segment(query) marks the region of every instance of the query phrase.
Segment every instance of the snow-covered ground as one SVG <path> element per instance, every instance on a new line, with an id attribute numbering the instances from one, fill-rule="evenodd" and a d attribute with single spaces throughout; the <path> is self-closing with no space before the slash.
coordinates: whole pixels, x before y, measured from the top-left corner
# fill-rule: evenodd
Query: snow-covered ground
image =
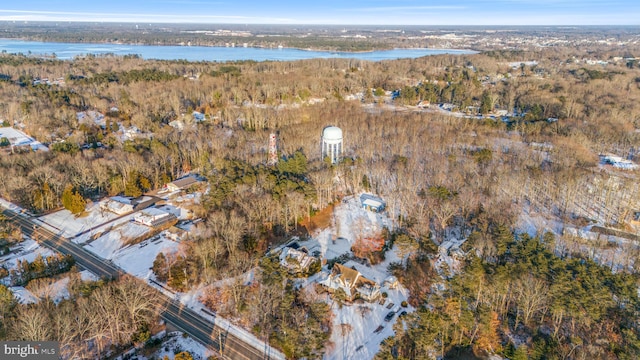
<path id="1" fill-rule="evenodd" d="M 100 202 L 88 204 L 84 213 L 78 217 L 66 209 L 55 212 L 38 218 L 44 227 L 67 238 L 72 238 L 83 232 L 115 219 L 120 215 L 101 209 Z"/>
<path id="2" fill-rule="evenodd" d="M 178 243 L 159 235 L 140 243 L 125 247 L 114 252 L 112 259 L 113 262 L 128 273 L 142 279 L 147 280 L 152 278 L 152 269 L 153 263 L 158 253 L 162 252 L 166 255 L 178 251 Z"/>
<path id="3" fill-rule="evenodd" d="M 94 274 L 88 270 L 83 270 L 79 272 L 82 281 L 97 281 L 99 280 L 98 276 Z"/>
<path id="4" fill-rule="evenodd" d="M 0 207 L 3 207 L 7 209 L 11 210 L 15 212 L 20 212 L 24 210 L 24 209 L 19 206 L 12 203 L 4 199 L 0 198 Z"/>
<path id="5" fill-rule="evenodd" d="M 17 301 L 22 304 L 31 304 L 36 303 L 40 300 L 29 291 L 23 287 L 9 287 L 9 289 L 13 294 Z"/>
<path id="6" fill-rule="evenodd" d="M 549 214 L 543 214 L 535 211 L 529 205 L 525 205 L 516 225 L 516 233 L 526 233 L 532 237 L 543 234 L 546 232 L 553 232 L 556 236 L 563 234 L 564 224 L 558 218 Z"/>
<path id="7" fill-rule="evenodd" d="M 87 250 L 107 260 L 112 260 L 116 254 L 116 252 L 124 246 L 127 240 L 135 239 L 151 232 L 151 228 L 134 222 L 124 220 L 122 222 L 110 224 L 109 229 L 102 235 L 96 239 L 87 243 L 84 247 Z M 133 245 L 134 247 L 139 245 Z"/>
<path id="8" fill-rule="evenodd" d="M 34 282 L 30 282 L 27 286 L 29 289 L 21 286 L 9 287 L 10 290 L 18 301 L 22 304 L 27 304 L 39 302 L 41 299 L 48 298 L 57 304 L 61 301 L 70 297 L 68 287 L 70 280 L 70 276 L 66 276 L 50 283 L 45 282 L 37 283 L 34 288 Z M 81 279 L 85 281 L 93 281 L 97 280 L 97 276 L 85 270 L 80 273 Z M 43 279 L 47 281 L 53 281 L 48 279 Z"/>
<path id="9" fill-rule="evenodd" d="M 163 359 L 165 355 L 172 359 L 174 358 L 175 354 L 185 351 L 189 352 L 193 357 L 194 360 L 204 360 L 211 356 L 215 355 L 214 351 L 201 344 L 190 337 L 183 336 L 181 332 L 173 332 L 168 334 L 167 338 L 163 343 L 160 350 L 153 355 L 157 359 Z"/>
<path id="10" fill-rule="evenodd" d="M 526 233 L 531 236 L 540 236 L 547 232 L 553 233 L 556 237 L 555 251 L 557 255 L 565 256 L 574 253 L 580 253 L 599 264 L 609 267 L 613 272 L 628 270 L 632 270 L 636 259 L 631 249 L 637 249 L 639 245 L 630 240 L 618 236 L 602 234 L 591 230 L 597 224 L 591 223 L 581 227 L 565 223 L 560 219 L 553 215 L 536 211 L 528 205 L 523 208 L 516 225 L 516 233 Z M 601 222 L 599 225 L 604 226 Z"/>
<path id="11" fill-rule="evenodd" d="M 0 266 L 4 266 L 7 270 L 15 269 L 19 260 L 31 262 L 39 255 L 46 257 L 54 254 L 54 252 L 47 248 L 42 247 L 35 241 L 31 239 L 27 239 L 11 248 L 11 252 L 8 254 L 0 257 Z"/>
<path id="12" fill-rule="evenodd" d="M 326 351 L 325 359 L 372 359 L 379 350 L 381 342 L 386 338 L 394 335 L 393 326 L 402 311 L 411 312 L 415 310 L 410 305 L 406 308 L 401 307 L 402 301 L 408 301 L 409 291 L 399 284 L 394 290 L 383 286 L 380 291 L 389 294 L 384 304 L 366 302 L 340 306 L 331 299 L 327 294 L 326 299 L 334 313 L 333 330 L 330 340 L 334 345 Z M 364 276 L 382 285 L 383 281 L 390 275 L 387 269 L 390 263 L 400 260 L 393 249 L 386 253 L 386 260 L 374 266 L 365 266 L 353 261 L 348 261 L 344 265 L 348 267 L 354 267 Z M 389 322 L 384 320 L 385 316 L 392 311 L 397 312 Z M 380 326 L 384 326 L 381 330 L 377 331 Z M 341 324 L 349 324 L 346 328 Z M 388 308 L 392 303 L 393 307 Z"/>
<path id="13" fill-rule="evenodd" d="M 299 245 L 306 247 L 311 255 L 317 250 L 324 259 L 331 260 L 343 254 L 351 252 L 351 247 L 358 237 L 364 237 L 376 235 L 380 233 L 384 227 L 391 228 L 391 220 L 383 214 L 375 213 L 362 209 L 359 198 L 349 197 L 344 199 L 342 204 L 337 205 L 334 209 L 334 219 L 332 227 L 321 229 L 313 235 L 311 239 L 307 241 L 298 241 Z"/>
<path id="14" fill-rule="evenodd" d="M 163 341 L 158 350 L 151 354 L 146 356 L 139 353 L 140 351 L 136 349 L 132 349 L 123 356 L 116 357 L 116 360 L 121 360 L 125 358 L 129 358 L 141 360 L 158 359 L 162 359 L 166 356 L 170 359 L 174 359 L 175 355 L 185 351 L 191 354 L 194 360 L 205 360 L 212 356 L 215 357 L 215 352 L 191 338 L 178 331 L 167 334 L 163 331 L 153 338 L 162 338 Z"/>
<path id="15" fill-rule="evenodd" d="M 333 330 L 330 340 L 334 345 L 326 351 L 325 360 L 336 359 L 372 359 L 379 350 L 381 342 L 386 338 L 394 335 L 393 325 L 402 311 L 412 312 L 413 309 L 400 307 L 400 303 L 407 298 L 408 292 L 402 289 L 391 290 L 383 289 L 389 294 L 386 302 L 382 305 L 378 303 L 368 303 L 345 305 L 341 307 L 327 296 L 327 301 L 331 304 L 331 308 L 334 313 Z M 397 312 L 390 321 L 385 321 L 385 316 L 392 311 Z M 390 309 L 386 308 L 391 303 L 395 305 Z M 380 326 L 384 327 L 379 330 Z"/>
<path id="16" fill-rule="evenodd" d="M 48 147 L 37 141 L 33 138 L 29 136 L 25 133 L 19 130 L 9 127 L 0 127 L 0 138 L 7 138 L 12 146 L 30 146 L 32 150 L 37 151 L 49 151 Z"/>
<path id="17" fill-rule="evenodd" d="M 391 275 L 387 269 L 390 263 L 401 261 L 394 248 L 385 253 L 385 260 L 377 265 L 369 266 L 350 260 L 343 264 L 349 268 L 353 267 L 365 277 L 381 285 L 381 292 L 386 292 L 388 296 L 384 304 L 363 302 L 361 303 L 345 304 L 341 307 L 328 295 L 323 295 L 334 313 L 332 334 L 330 340 L 332 344 L 326 350 L 325 359 L 372 359 L 379 350 L 380 344 L 384 339 L 394 334 L 393 325 L 402 311 L 415 311 L 412 307 L 403 308 L 399 305 L 409 297 L 409 291 L 400 285 L 393 289 L 382 286 L 384 281 Z M 334 219 L 332 227 L 321 229 L 308 240 L 304 241 L 298 240 L 298 244 L 307 248 L 311 254 L 318 251 L 324 259 L 330 260 L 346 253 L 351 255 L 351 247 L 357 238 L 379 234 L 383 227 L 391 228 L 391 220 L 383 213 L 373 213 L 362 208 L 358 197 L 348 197 L 334 208 Z M 302 286 L 307 287 L 325 278 L 329 273 L 325 265 L 322 273 L 305 280 Z M 397 312 L 390 321 L 384 321 L 385 316 L 392 311 Z M 391 304 L 391 308 L 386 308 Z"/>

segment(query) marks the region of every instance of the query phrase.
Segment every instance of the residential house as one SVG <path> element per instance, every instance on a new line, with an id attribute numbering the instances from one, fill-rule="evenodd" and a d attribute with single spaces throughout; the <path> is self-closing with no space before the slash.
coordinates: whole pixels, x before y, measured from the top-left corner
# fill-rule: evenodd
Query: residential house
<path id="1" fill-rule="evenodd" d="M 171 226 L 171 227 L 164 231 L 163 233 L 165 237 L 176 242 L 179 242 L 184 239 L 187 235 L 188 234 L 186 230 L 181 229 L 175 226 Z"/>
<path id="2" fill-rule="evenodd" d="M 331 294 L 338 290 L 342 290 L 345 294 L 348 301 L 352 301 L 358 297 L 370 302 L 375 301 L 381 296 L 380 287 L 375 281 L 365 278 L 361 273 L 354 269 L 346 267 L 340 264 L 335 264 L 330 275 L 324 280 L 320 282 Z"/>
<path id="3" fill-rule="evenodd" d="M 100 203 L 100 209 L 114 213 L 118 215 L 123 215 L 128 213 L 133 212 L 134 208 L 132 203 L 130 199 L 122 197 L 116 196 L 105 200 Z"/>
<path id="4" fill-rule="evenodd" d="M 384 211 L 385 207 L 384 201 L 380 198 L 376 196 L 369 194 L 363 194 L 359 196 L 363 208 L 370 211 L 378 213 Z"/>
<path id="5" fill-rule="evenodd" d="M 421 100 L 417 105 L 417 107 L 422 108 L 429 108 L 430 106 L 430 102 L 427 100 Z"/>
<path id="6" fill-rule="evenodd" d="M 134 221 L 147 226 L 152 227 L 156 227 L 170 222 L 176 220 L 175 215 L 165 212 L 155 208 L 149 208 L 138 212 L 134 215 L 133 220 Z"/>
<path id="7" fill-rule="evenodd" d="M 628 170 L 636 170 L 640 168 L 637 164 L 630 160 L 625 159 L 621 157 L 613 155 L 602 155 L 601 153 L 600 158 L 602 165 L 610 165 L 617 169 Z"/>
<path id="8" fill-rule="evenodd" d="M 295 274 L 307 272 L 309 268 L 314 262 L 319 261 L 318 259 L 314 257 L 309 255 L 307 250 L 303 247 L 299 249 L 295 249 L 291 247 L 285 247 L 280 254 L 280 264 L 290 272 L 288 273 Z"/>
<path id="9" fill-rule="evenodd" d="M 189 176 L 182 178 L 166 184 L 165 187 L 168 191 L 173 192 L 183 190 L 188 188 L 193 185 L 198 183 L 200 181 L 194 176 Z"/>
<path id="10" fill-rule="evenodd" d="M 192 114 L 192 116 L 196 123 L 197 122 L 201 122 L 205 121 L 205 114 L 195 111 Z"/>
<path id="11" fill-rule="evenodd" d="M 131 200 L 131 203 L 133 206 L 134 211 L 137 211 L 151 207 L 162 201 L 162 199 L 158 197 L 149 195 L 144 195 L 142 196 Z"/>

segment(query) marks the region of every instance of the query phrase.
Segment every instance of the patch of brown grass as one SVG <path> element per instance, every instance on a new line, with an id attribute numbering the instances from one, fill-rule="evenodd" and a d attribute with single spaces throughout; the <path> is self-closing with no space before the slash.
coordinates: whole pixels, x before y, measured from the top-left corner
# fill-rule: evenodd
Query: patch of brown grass
<path id="1" fill-rule="evenodd" d="M 333 213 L 334 206 L 335 205 L 331 204 L 314 215 L 310 218 L 306 218 L 300 222 L 300 225 L 305 227 L 309 233 L 317 229 L 322 228 L 326 228 L 330 226 Z"/>

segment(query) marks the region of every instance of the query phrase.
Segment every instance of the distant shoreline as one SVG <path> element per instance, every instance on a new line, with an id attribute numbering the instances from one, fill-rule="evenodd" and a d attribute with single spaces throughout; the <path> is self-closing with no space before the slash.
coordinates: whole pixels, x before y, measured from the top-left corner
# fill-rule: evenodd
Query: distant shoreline
<path id="1" fill-rule="evenodd" d="M 274 50 L 292 50 L 314 52 L 324 52 L 344 54 L 362 54 L 398 50 L 413 50 L 417 51 L 421 50 L 430 51 L 443 51 L 458 52 L 468 54 L 480 53 L 480 51 L 472 49 L 460 48 L 401 47 L 383 47 L 366 50 L 337 50 L 332 48 L 314 47 L 290 47 L 286 46 L 280 47 L 276 46 L 254 45 L 243 46 L 243 43 L 233 43 L 233 46 L 226 46 L 211 44 L 185 44 L 184 42 L 170 43 L 130 42 L 96 41 L 55 41 L 39 39 L 34 39 L 27 37 L 0 37 L 0 41 L 18 41 L 39 43 L 58 44 L 98 45 L 140 46 L 167 47 L 173 46 L 178 47 L 193 47 L 216 48 L 248 48 Z"/>
<path id="2" fill-rule="evenodd" d="M 178 61 L 182 60 L 195 62 L 200 61 L 228 62 L 239 61 L 290 61 L 321 58 L 355 59 L 373 61 L 391 60 L 445 54 L 461 55 L 479 53 L 475 50 L 459 49 L 419 48 L 398 48 L 379 50 L 344 51 L 340 50 L 318 50 L 311 48 L 252 46 L 246 43 L 230 43 L 225 46 L 198 45 L 190 45 L 182 43 L 177 45 L 167 44 L 145 44 L 125 42 L 66 42 L 31 40 L 12 38 L 0 38 L 0 50 L 6 53 L 26 55 L 52 59 L 71 60 L 79 56 L 122 56 L 133 55 L 148 60 L 154 59 L 161 60 Z"/>

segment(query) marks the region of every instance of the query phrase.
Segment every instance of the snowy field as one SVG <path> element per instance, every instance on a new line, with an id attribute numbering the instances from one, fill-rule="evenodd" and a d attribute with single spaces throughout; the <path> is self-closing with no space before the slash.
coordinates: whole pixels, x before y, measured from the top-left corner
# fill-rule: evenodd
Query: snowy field
<path id="1" fill-rule="evenodd" d="M 152 354 L 147 356 L 139 354 L 140 350 L 133 349 L 125 355 L 123 356 L 116 357 L 115 360 L 123 360 L 124 358 L 128 358 L 141 360 L 162 359 L 166 356 L 170 359 L 174 359 L 175 355 L 181 352 L 185 351 L 190 353 L 194 360 L 205 360 L 212 356 L 215 357 L 215 352 L 188 336 L 184 336 L 183 333 L 178 331 L 169 333 L 166 337 L 164 337 L 165 333 L 163 330 L 158 336 L 164 338 L 164 340 L 159 349 Z"/>
<path id="2" fill-rule="evenodd" d="M 157 236 L 140 243 L 125 247 L 119 250 L 115 251 L 112 260 L 113 262 L 128 273 L 143 280 L 147 280 L 152 278 L 152 269 L 153 263 L 158 253 L 162 252 L 166 255 L 178 251 L 179 244 L 162 236 Z"/>
<path id="3" fill-rule="evenodd" d="M 32 281 L 28 286 L 31 290 L 21 286 L 9 287 L 9 289 L 13 294 L 17 301 L 22 304 L 30 304 L 39 302 L 42 299 L 49 298 L 56 304 L 60 303 L 62 300 L 71 298 L 68 288 L 70 280 L 69 275 L 50 283 L 44 282 L 40 285 L 34 288 Z M 98 278 L 89 272 L 89 276 L 84 276 L 86 275 L 80 272 L 81 279 L 85 281 L 90 280 L 94 281 Z"/>
<path id="4" fill-rule="evenodd" d="M 526 233 L 531 236 L 534 237 L 538 235 L 542 235 L 546 232 L 552 232 L 557 236 L 562 235 L 564 228 L 564 224 L 555 216 L 548 214 L 543 214 L 535 211 L 529 205 L 525 205 L 521 214 L 520 215 L 516 224 L 516 233 Z"/>
<path id="5" fill-rule="evenodd" d="M 70 276 L 66 276 L 51 283 L 44 283 L 36 288 L 33 287 L 31 282 L 28 286 L 32 290 L 28 290 L 24 286 L 8 287 L 20 304 L 27 304 L 39 302 L 42 299 L 49 298 L 56 304 L 65 299 L 70 299 L 70 294 L 68 288 L 70 280 Z M 83 281 L 97 281 L 97 276 L 85 270 L 79 273 L 80 277 Z"/>
<path id="6" fill-rule="evenodd" d="M 362 208 L 358 198 L 348 197 L 343 202 L 334 208 L 334 219 L 332 227 L 321 229 L 313 235 L 311 239 L 307 241 L 299 241 L 298 243 L 308 249 L 310 254 L 318 251 L 323 258 L 330 260 L 346 253 L 351 253 L 351 246 L 358 237 L 365 237 L 375 235 L 381 232 L 383 227 L 391 228 L 391 220 L 386 217 L 385 214 L 379 214 L 368 211 Z"/>
<path id="7" fill-rule="evenodd" d="M 52 231 L 70 239 L 75 237 L 84 232 L 115 219 L 120 215 L 100 209 L 100 202 L 88 204 L 85 212 L 79 218 L 68 210 L 64 209 L 38 218 L 44 227 L 48 228 Z"/>
<path id="8" fill-rule="evenodd" d="M 99 279 L 99 277 L 88 270 L 83 270 L 79 272 L 82 281 L 98 281 Z"/>
<path id="9" fill-rule="evenodd" d="M 12 146 L 29 146 L 35 151 L 41 150 L 42 151 L 49 151 L 49 149 L 41 143 L 37 141 L 23 132 L 19 130 L 9 127 L 0 127 L 0 138 L 7 138 Z"/>
<path id="10" fill-rule="evenodd" d="M 150 232 L 151 228 L 140 224 L 129 221 L 124 218 L 115 223 L 110 224 L 103 234 L 96 239 L 87 243 L 84 247 L 87 250 L 107 260 L 112 260 L 116 254 L 116 252 L 124 246 L 126 241 L 142 236 Z M 97 229 L 96 232 L 102 231 L 101 229 Z"/>
<path id="11" fill-rule="evenodd" d="M 27 239 L 11 248 L 11 252 L 8 254 L 0 257 L 0 266 L 2 266 L 9 270 L 16 268 L 18 261 L 21 260 L 31 262 L 39 255 L 46 257 L 54 254 L 54 252 L 47 248 L 42 247 L 35 241 L 31 239 Z"/>
<path id="12" fill-rule="evenodd" d="M 29 291 L 23 287 L 19 286 L 15 287 L 9 287 L 9 289 L 13 294 L 16 299 L 19 303 L 24 305 L 29 304 L 38 303 L 39 299 Z"/>

